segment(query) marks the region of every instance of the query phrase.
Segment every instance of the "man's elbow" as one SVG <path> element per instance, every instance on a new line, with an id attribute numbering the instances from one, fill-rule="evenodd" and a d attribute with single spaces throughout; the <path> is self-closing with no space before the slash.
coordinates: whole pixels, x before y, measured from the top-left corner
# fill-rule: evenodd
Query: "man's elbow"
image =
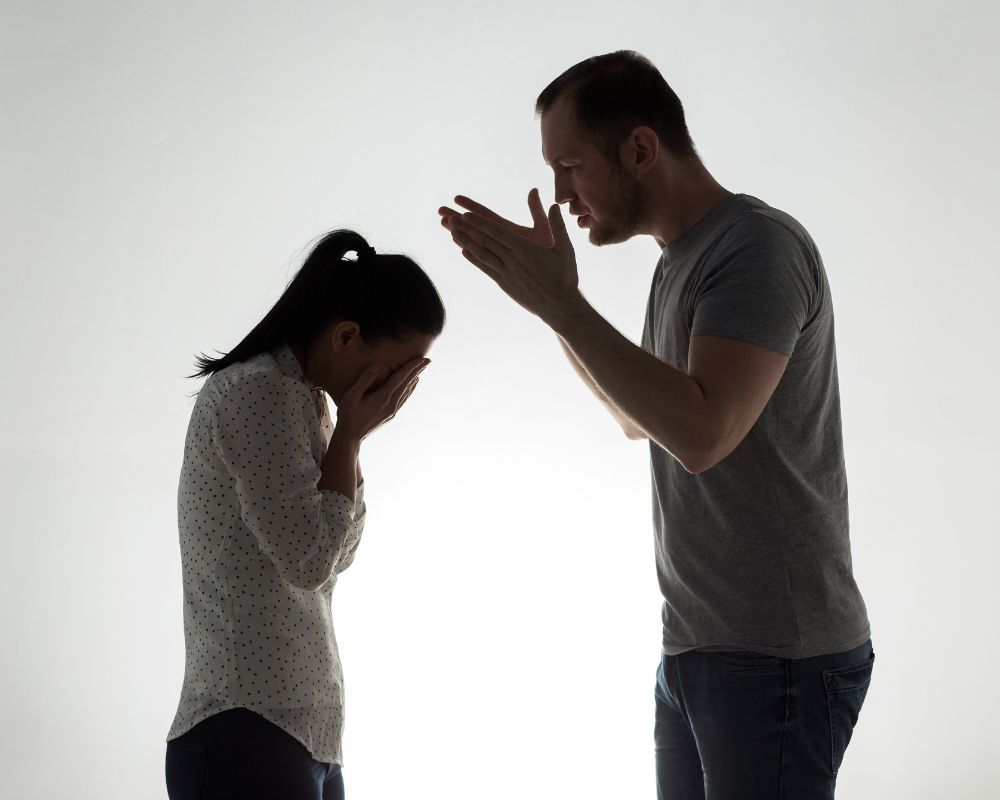
<path id="1" fill-rule="evenodd" d="M 714 467 L 726 458 L 736 448 L 730 443 L 721 441 L 701 446 L 703 447 L 693 449 L 687 456 L 677 458 L 686 471 L 692 474 L 700 474 Z"/>
<path id="2" fill-rule="evenodd" d="M 625 435 L 629 440 L 645 440 L 649 438 L 642 430 L 637 427 L 629 425 L 626 425 L 622 427 Z"/>
<path id="3" fill-rule="evenodd" d="M 718 462 L 705 458 L 698 458 L 687 457 L 683 458 L 678 458 L 678 461 L 687 472 L 694 475 L 699 475 L 714 466 Z"/>
<path id="4" fill-rule="evenodd" d="M 674 456 L 688 473 L 696 475 L 703 473 L 717 465 L 728 455 L 732 448 L 726 448 L 724 443 L 708 437 L 698 441 L 689 443 L 688 447 L 683 451 L 674 453 Z"/>

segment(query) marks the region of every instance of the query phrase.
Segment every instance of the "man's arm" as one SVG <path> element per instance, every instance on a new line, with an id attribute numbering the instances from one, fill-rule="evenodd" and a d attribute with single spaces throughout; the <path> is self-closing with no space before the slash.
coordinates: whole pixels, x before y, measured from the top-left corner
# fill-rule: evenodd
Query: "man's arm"
<path id="1" fill-rule="evenodd" d="M 546 320 L 574 354 L 599 389 L 632 424 L 679 460 L 688 472 L 699 473 L 719 463 L 743 440 L 767 403 L 788 363 L 787 355 L 742 341 L 712 336 L 695 336 L 690 343 L 688 374 L 672 368 L 626 339 L 578 294 L 576 298 Z"/>
<path id="2" fill-rule="evenodd" d="M 693 336 L 689 348 L 687 373 L 674 369 L 625 338 L 587 302 L 579 290 L 575 257 L 558 204 L 550 207 L 547 219 L 553 245 L 545 246 L 538 234 L 533 241 L 513 230 L 508 222 L 478 204 L 461 197 L 462 205 L 474 207 L 474 212 L 458 215 L 445 207 L 440 210 L 445 225 L 465 257 L 499 285 L 511 298 L 546 323 L 566 344 L 586 374 L 619 412 L 654 442 L 673 455 L 689 472 L 699 473 L 717 464 L 738 446 L 762 412 L 784 372 L 789 358 L 781 352 L 735 339 L 713 336 Z M 537 196 L 531 204 L 536 233 L 541 230 Z"/>
<path id="3" fill-rule="evenodd" d="M 633 440 L 646 439 L 646 434 L 626 417 L 610 400 L 607 396 L 594 381 L 562 337 L 557 336 L 560 345 L 577 374 L 597 398 L 608 410 L 621 427 L 628 438 Z"/>

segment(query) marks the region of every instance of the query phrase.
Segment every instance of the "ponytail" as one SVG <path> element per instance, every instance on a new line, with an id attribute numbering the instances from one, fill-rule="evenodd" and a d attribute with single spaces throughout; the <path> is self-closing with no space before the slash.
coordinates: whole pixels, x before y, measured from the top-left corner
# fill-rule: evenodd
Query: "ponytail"
<path id="1" fill-rule="evenodd" d="M 322 237 L 270 311 L 232 350 L 216 359 L 202 354 L 196 358 L 197 371 L 191 377 L 204 377 L 285 343 L 306 344 L 332 322 L 348 319 L 358 323 L 364 341 L 371 343 L 385 338 L 402 339 L 414 334 L 437 336 L 444 327 L 445 311 L 436 289 L 424 271 L 407 256 L 392 254 L 378 254 L 360 234 L 350 230 L 335 230 Z M 345 258 L 351 252 L 357 254 L 355 259 Z"/>

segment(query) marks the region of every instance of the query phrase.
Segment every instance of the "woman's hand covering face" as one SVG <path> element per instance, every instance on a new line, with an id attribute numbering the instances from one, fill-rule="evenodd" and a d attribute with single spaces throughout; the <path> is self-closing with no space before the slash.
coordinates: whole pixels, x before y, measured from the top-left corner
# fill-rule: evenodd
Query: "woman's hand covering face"
<path id="1" fill-rule="evenodd" d="M 337 407 L 337 428 L 359 441 L 393 418 L 415 389 L 419 381 L 419 375 L 430 363 L 429 358 L 415 357 L 404 364 L 376 389 L 371 388 L 378 378 L 379 368 L 376 364 L 366 369 L 341 399 Z"/>

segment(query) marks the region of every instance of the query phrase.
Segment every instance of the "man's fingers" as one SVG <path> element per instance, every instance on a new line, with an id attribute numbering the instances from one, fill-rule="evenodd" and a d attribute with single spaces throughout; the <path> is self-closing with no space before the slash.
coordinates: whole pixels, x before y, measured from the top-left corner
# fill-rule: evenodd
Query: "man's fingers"
<path id="1" fill-rule="evenodd" d="M 548 218 L 553 235 L 554 245 L 558 247 L 568 247 L 572 251 L 572 246 L 559 204 L 554 204 L 550 207 Z"/>
<path id="2" fill-rule="evenodd" d="M 534 242 L 522 235 L 511 231 L 498 223 L 474 213 L 467 213 L 462 216 L 461 221 L 452 229 L 465 234 L 474 241 L 490 249 L 502 257 L 513 251 L 522 251 L 526 248 L 533 248 L 537 246 Z"/>
<path id="3" fill-rule="evenodd" d="M 447 228 L 449 220 L 453 217 L 461 217 L 462 212 L 458 211 L 446 206 L 443 206 L 438 209 L 439 214 L 442 218 L 442 225 Z"/>
<path id="4" fill-rule="evenodd" d="M 473 255 L 469 250 L 463 249 L 461 252 L 463 256 L 471 263 L 478 268 L 494 281 L 499 283 L 500 273 L 493 269 Z"/>
<path id="5" fill-rule="evenodd" d="M 502 224 L 506 224 L 509 226 L 516 224 L 507 220 L 487 207 L 465 196 L 459 195 L 454 198 L 454 202 L 461 207 Z"/>
<path id="6" fill-rule="evenodd" d="M 505 218 L 483 205 L 464 196 L 459 195 L 455 197 L 455 202 L 462 207 L 484 218 L 494 222 L 506 230 L 511 231 L 523 237 L 528 238 L 532 235 L 533 229 L 527 226 L 523 226 Z"/>
<path id="7" fill-rule="evenodd" d="M 462 248 L 463 254 L 468 252 L 492 271 L 499 272 L 503 270 L 503 258 L 490 245 L 481 243 L 465 233 L 453 231 L 453 239 L 458 246 Z M 499 250 L 499 244 L 493 243 Z"/>
<path id="8" fill-rule="evenodd" d="M 512 251 L 505 241 L 509 242 L 517 246 L 523 245 L 526 241 L 517 234 L 511 233 L 496 223 L 473 214 L 466 214 L 451 227 L 453 240 L 462 247 L 470 250 L 482 261 L 494 269 L 502 270 L 505 259 L 511 257 Z"/>
<path id="9" fill-rule="evenodd" d="M 502 256 L 489 247 L 491 246 L 506 253 L 510 253 L 495 240 L 489 238 L 482 234 L 477 234 L 467 226 L 457 229 L 445 224 L 451 230 L 453 242 L 460 248 L 462 256 L 493 280 L 499 285 L 504 266 Z M 488 244 L 481 244 L 472 237 L 477 236 Z"/>

